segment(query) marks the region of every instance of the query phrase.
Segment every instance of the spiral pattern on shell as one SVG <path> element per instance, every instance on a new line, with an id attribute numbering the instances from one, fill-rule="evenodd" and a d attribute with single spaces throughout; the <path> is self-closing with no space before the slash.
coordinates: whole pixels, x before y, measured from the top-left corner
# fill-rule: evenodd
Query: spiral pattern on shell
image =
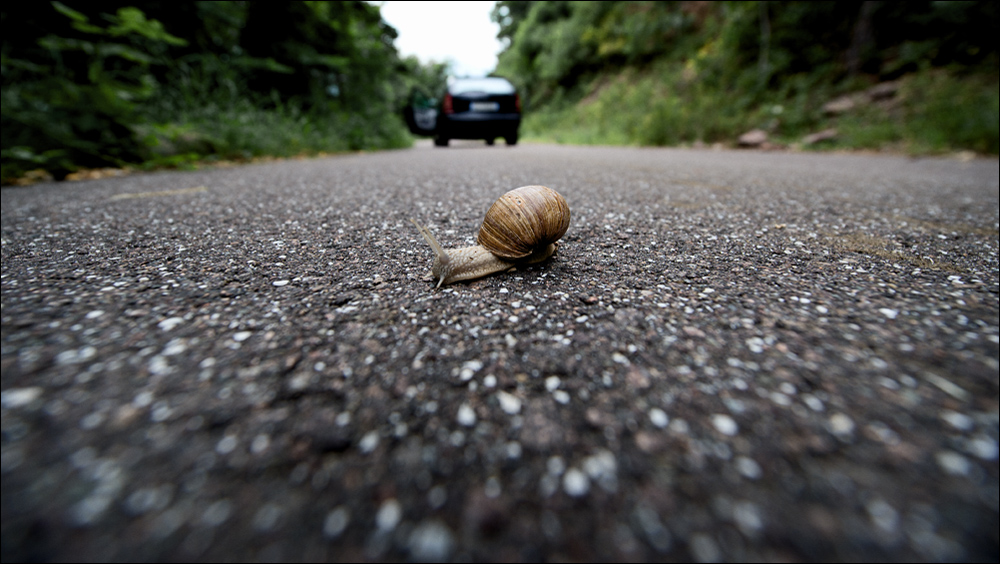
<path id="1" fill-rule="evenodd" d="M 508 192 L 499 198 L 488 210 L 478 235 L 478 243 L 499 257 L 513 261 L 527 256 L 538 250 L 542 249 L 561 238 L 567 230 L 570 222 L 570 211 L 566 200 L 559 194 L 550 188 L 535 185 L 521 187 Z"/>

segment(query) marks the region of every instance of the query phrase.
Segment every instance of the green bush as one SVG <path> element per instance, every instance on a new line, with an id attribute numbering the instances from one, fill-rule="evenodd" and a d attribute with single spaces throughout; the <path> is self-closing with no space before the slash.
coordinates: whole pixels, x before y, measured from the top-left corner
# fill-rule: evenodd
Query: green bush
<path id="1" fill-rule="evenodd" d="M 198 160 L 239 159 L 406 146 L 413 142 L 399 114 L 411 90 L 435 91 L 445 79 L 446 65 L 422 65 L 414 58 L 400 60 L 393 45 L 397 32 L 383 21 L 377 6 L 363 2 L 319 2 L 280 4 L 252 2 L 144 3 L 140 8 L 103 3 L 28 2 L 3 4 L 2 93 L 2 178 L 5 184 L 39 167 L 60 178 L 77 169 L 113 166 L 189 166 Z"/>
<path id="2" fill-rule="evenodd" d="M 701 142 L 735 143 L 739 135 L 753 128 L 765 129 L 776 144 L 798 144 L 805 135 L 834 126 L 839 136 L 817 147 L 896 148 L 919 153 L 967 150 L 997 154 L 997 57 L 998 9 L 996 2 L 843 3 L 839 2 L 601 3 L 500 1 L 492 13 L 509 45 L 499 58 L 498 73 L 512 78 L 526 94 L 525 138 L 578 143 L 659 145 Z M 834 118 L 823 112 L 823 105 L 837 96 L 863 91 L 877 82 L 903 79 L 896 101 L 866 105 Z"/>

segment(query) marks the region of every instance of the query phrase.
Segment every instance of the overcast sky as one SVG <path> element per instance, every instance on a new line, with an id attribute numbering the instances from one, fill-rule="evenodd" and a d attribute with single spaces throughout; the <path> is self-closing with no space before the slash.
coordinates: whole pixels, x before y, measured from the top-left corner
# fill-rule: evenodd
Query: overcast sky
<path id="1" fill-rule="evenodd" d="M 496 38 L 500 26 L 491 21 L 489 15 L 495 1 L 433 1 L 421 2 L 399 1 L 373 2 L 382 6 L 381 10 L 382 18 L 400 33 L 395 44 L 401 56 L 415 55 L 423 62 L 452 62 L 452 74 L 456 76 L 483 76 L 495 69 L 497 53 L 501 50 L 501 44 Z"/>

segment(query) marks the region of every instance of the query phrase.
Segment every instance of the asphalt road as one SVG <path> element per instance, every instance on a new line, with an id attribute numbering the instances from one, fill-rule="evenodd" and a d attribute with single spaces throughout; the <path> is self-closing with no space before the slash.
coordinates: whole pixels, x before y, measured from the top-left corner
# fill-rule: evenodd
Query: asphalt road
<path id="1" fill-rule="evenodd" d="M 448 150 L 422 145 L 410 150 L 2 189 L 2 560 L 14 560 L 912 560 L 998 560 L 998 162 L 882 156 L 543 146 L 494 147 L 456 142 Z M 407 219 L 425 223 L 445 246 L 471 245 L 484 211 L 503 191 L 543 183 L 566 196 L 574 217 L 557 255 L 547 263 L 435 290 L 429 272 L 433 254 Z"/>

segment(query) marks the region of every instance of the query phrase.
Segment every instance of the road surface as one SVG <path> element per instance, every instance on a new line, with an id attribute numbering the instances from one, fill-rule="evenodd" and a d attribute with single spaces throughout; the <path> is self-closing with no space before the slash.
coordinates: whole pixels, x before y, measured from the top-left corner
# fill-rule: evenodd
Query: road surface
<path id="1" fill-rule="evenodd" d="M 2 189 L 2 558 L 8 560 L 893 560 L 992 560 L 998 551 L 998 161 L 879 156 L 524 145 L 511 148 L 457 142 L 450 148 L 408 150 Z M 432 253 L 408 218 L 425 223 L 445 246 L 471 245 L 485 209 L 504 191 L 526 184 L 545 184 L 566 196 L 574 216 L 557 255 L 546 263 L 436 290 L 430 276 Z"/>

